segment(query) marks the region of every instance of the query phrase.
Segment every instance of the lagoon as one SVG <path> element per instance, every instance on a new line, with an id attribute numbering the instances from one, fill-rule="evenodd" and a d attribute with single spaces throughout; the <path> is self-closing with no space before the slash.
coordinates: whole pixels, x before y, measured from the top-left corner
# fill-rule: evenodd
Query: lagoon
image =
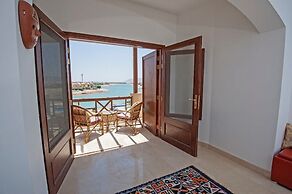
<path id="1" fill-rule="evenodd" d="M 111 84 L 109 85 L 102 85 L 102 89 L 104 89 L 107 91 L 101 92 L 88 94 L 76 95 L 73 96 L 73 99 L 95 98 L 116 97 L 119 97 L 130 96 L 131 93 L 133 93 L 133 84 Z M 94 103 L 92 102 L 84 102 L 86 103 L 81 103 L 80 105 L 86 108 L 94 107 Z M 118 101 L 115 103 L 122 103 L 123 101 L 118 102 Z M 139 88 L 139 92 L 141 92 L 141 90 L 143 89 Z"/>
<path id="2" fill-rule="evenodd" d="M 133 84 L 112 84 L 108 85 L 102 85 L 102 89 L 104 89 L 107 91 L 95 93 L 90 94 L 86 94 L 78 95 L 73 96 L 74 99 L 92 98 L 98 98 L 113 97 L 126 96 L 130 96 L 131 93 L 133 93 Z"/>

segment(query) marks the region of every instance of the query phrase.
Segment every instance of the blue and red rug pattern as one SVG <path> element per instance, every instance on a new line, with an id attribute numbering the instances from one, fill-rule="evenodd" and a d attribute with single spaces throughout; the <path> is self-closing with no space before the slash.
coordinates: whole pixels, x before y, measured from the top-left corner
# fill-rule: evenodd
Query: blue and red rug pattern
<path id="1" fill-rule="evenodd" d="M 224 187 L 210 178 L 202 172 L 193 166 L 190 166 L 171 174 L 153 180 L 135 187 L 124 191 L 119 192 L 116 194 L 233 194 L 229 190 Z"/>

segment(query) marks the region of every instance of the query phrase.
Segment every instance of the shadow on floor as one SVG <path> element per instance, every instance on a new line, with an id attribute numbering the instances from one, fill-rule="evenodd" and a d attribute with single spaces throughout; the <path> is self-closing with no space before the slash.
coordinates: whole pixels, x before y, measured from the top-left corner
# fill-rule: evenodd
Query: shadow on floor
<path id="1" fill-rule="evenodd" d="M 89 142 L 85 144 L 83 139 L 83 135 L 84 134 L 80 133 L 75 134 L 76 142 L 76 152 L 75 157 L 80 157 L 98 153 L 117 149 L 124 147 L 131 146 L 143 143 L 148 142 L 148 140 L 145 136 L 140 133 L 136 134 L 133 134 L 133 130 L 129 127 L 121 127 L 117 132 L 116 129 L 111 130 L 107 132 L 102 135 L 102 134 L 96 131 L 94 131 L 91 135 L 90 140 Z"/>

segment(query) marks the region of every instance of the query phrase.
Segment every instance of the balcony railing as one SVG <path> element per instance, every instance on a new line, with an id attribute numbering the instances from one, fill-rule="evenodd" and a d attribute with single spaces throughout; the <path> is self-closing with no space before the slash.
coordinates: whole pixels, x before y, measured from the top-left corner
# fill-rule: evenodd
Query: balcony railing
<path id="1" fill-rule="evenodd" d="M 122 97 L 116 97 L 96 98 L 91 98 L 77 99 L 73 99 L 73 104 L 76 105 L 81 106 L 88 109 L 92 110 L 97 113 L 101 113 L 103 111 L 111 111 L 117 109 L 123 110 L 127 110 L 131 106 L 132 102 L 132 97 L 130 96 L 126 96 Z"/>

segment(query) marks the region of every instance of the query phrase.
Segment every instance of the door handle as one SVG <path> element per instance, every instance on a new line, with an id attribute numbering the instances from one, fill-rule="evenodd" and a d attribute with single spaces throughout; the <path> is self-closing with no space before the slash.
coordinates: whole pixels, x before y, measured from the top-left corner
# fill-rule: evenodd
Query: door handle
<path id="1" fill-rule="evenodd" d="M 195 102 L 194 103 L 194 108 L 195 110 L 200 109 L 200 95 L 196 95 L 195 94 L 194 99 L 189 98 L 188 100 L 191 101 Z"/>
<path id="2" fill-rule="evenodd" d="M 200 97 L 201 99 L 200 95 L 198 95 L 198 99 L 197 103 L 198 107 L 198 110 L 200 110 L 200 104 L 201 102 Z"/>

